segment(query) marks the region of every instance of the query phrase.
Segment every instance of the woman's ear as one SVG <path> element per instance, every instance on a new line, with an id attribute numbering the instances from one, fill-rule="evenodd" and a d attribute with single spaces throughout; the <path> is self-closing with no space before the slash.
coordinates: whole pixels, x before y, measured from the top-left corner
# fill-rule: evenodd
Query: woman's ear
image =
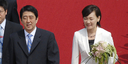
<path id="1" fill-rule="evenodd" d="M 98 23 L 100 20 L 100 16 L 98 16 Z"/>

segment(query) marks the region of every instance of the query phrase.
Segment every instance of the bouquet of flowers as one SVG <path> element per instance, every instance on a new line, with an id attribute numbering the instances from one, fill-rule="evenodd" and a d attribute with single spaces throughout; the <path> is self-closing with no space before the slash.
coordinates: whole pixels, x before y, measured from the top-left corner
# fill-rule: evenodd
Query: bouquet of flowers
<path id="1" fill-rule="evenodd" d="M 90 52 L 89 53 L 91 57 L 90 58 L 90 59 L 92 58 L 96 59 L 95 60 L 96 63 L 98 60 L 98 64 L 108 64 L 109 57 L 113 57 L 114 54 L 114 58 L 116 58 L 116 50 L 114 46 L 102 41 L 100 41 L 100 42 L 94 45 L 92 45 L 92 51 Z M 114 60 L 113 64 L 115 64 L 115 59 Z M 88 59 L 88 61 L 86 63 L 90 60 Z"/>

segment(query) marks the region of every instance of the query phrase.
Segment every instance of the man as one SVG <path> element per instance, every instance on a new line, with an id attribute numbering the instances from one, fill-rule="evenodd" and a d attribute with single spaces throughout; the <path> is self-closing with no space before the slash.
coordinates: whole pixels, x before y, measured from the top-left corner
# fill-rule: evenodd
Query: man
<path id="1" fill-rule="evenodd" d="M 26 5 L 28 6 L 23 7 L 20 12 L 21 23 L 23 24 L 24 28 L 25 29 L 20 31 L 16 33 L 15 33 L 10 36 L 10 49 L 9 47 L 10 55 L 10 64 L 59 64 L 59 53 L 58 46 L 55 39 L 54 34 L 48 31 L 41 29 L 37 27 L 36 28 L 36 24 L 38 21 L 38 13 L 36 9 L 32 6 L 30 5 Z"/>
<path id="2" fill-rule="evenodd" d="M 9 55 L 7 49 L 8 51 L 8 49 L 9 35 L 13 33 L 14 32 L 16 32 L 22 29 L 22 26 L 18 24 L 11 22 L 5 19 L 7 18 L 5 18 L 7 14 L 7 2 L 5 0 L 1 0 L 0 3 L 0 64 L 9 64 L 9 56 L 8 58 Z"/>
<path id="3" fill-rule="evenodd" d="M 6 9 L 8 9 L 7 13 L 8 13 L 6 17 L 6 19 L 16 23 L 20 24 L 19 18 L 17 10 L 17 1 L 15 0 L 6 0 L 8 4 L 8 8 Z"/>

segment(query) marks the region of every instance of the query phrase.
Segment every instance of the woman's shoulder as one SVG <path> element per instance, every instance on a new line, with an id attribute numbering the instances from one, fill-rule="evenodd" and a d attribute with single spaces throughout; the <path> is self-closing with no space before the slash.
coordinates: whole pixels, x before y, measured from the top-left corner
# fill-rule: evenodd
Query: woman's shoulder
<path id="1" fill-rule="evenodd" d="M 87 31 L 86 30 L 86 28 L 83 28 L 77 31 L 75 31 L 75 33 L 79 33 Z"/>
<path id="2" fill-rule="evenodd" d="M 83 28 L 79 30 L 74 32 L 74 35 L 79 35 L 77 36 L 84 35 L 85 35 L 86 31 L 87 33 L 86 28 Z"/>
<path id="3" fill-rule="evenodd" d="M 100 32 L 106 35 L 110 34 L 112 33 L 108 31 L 103 28 L 100 27 L 98 28 Z"/>

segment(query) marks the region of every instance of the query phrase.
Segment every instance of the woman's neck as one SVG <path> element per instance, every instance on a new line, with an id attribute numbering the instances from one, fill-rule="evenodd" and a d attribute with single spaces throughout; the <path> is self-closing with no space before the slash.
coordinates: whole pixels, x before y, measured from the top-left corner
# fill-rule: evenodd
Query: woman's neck
<path id="1" fill-rule="evenodd" d="M 88 39 L 90 40 L 95 39 L 95 38 L 97 27 L 93 28 L 95 29 L 87 29 L 88 35 Z"/>
<path id="2" fill-rule="evenodd" d="M 93 28 L 95 29 L 87 29 L 88 35 L 90 35 L 96 33 L 97 27 Z"/>

